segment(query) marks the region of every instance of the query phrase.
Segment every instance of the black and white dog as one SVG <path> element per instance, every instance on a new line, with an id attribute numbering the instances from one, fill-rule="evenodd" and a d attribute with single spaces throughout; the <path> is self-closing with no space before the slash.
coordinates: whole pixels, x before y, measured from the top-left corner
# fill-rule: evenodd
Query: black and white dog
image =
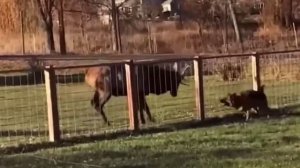
<path id="1" fill-rule="evenodd" d="M 239 95 L 235 93 L 230 94 L 230 92 L 227 97 L 220 99 L 220 102 L 224 104 L 226 106 L 232 107 L 236 109 L 240 109 L 241 107 L 241 111 L 245 113 L 246 121 L 248 121 L 250 117 L 250 113 L 254 112 L 256 114 L 266 113 L 270 111 L 268 104 L 267 98 L 264 92 L 264 86 L 260 86 L 257 91 L 251 89 L 251 90 L 242 91 Z"/>

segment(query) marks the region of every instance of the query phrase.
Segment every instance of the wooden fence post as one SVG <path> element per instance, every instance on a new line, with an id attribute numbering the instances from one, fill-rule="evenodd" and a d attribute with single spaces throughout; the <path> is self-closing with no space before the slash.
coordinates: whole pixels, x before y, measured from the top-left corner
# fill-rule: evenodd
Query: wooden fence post
<path id="1" fill-rule="evenodd" d="M 253 86 L 253 90 L 256 90 L 256 92 L 261 85 L 260 72 L 260 66 L 259 61 L 260 63 L 259 54 L 255 53 L 253 53 L 252 57 L 251 55 L 252 67 L 252 78 Z"/>
<path id="2" fill-rule="evenodd" d="M 58 112 L 57 97 L 56 84 L 55 71 L 53 67 L 54 66 L 46 66 L 44 71 L 45 77 L 46 94 L 47 98 L 47 103 L 48 119 L 49 137 L 49 141 L 53 142 L 57 142 L 60 140 L 60 136 L 59 117 Z"/>
<path id="3" fill-rule="evenodd" d="M 129 118 L 130 122 L 129 129 L 130 130 L 136 131 L 139 130 L 139 125 L 137 109 L 138 111 L 138 99 L 136 81 L 135 68 L 134 64 L 132 60 L 131 60 L 125 65 L 126 73 L 126 78 L 127 90 L 128 106 Z"/>
<path id="4" fill-rule="evenodd" d="M 196 110 L 197 108 L 196 115 L 197 119 L 202 120 L 206 119 L 205 118 L 204 98 L 204 93 L 203 84 L 204 86 L 203 77 L 203 60 L 199 57 L 197 56 L 193 62 L 194 62 L 194 74 L 196 98 Z"/>

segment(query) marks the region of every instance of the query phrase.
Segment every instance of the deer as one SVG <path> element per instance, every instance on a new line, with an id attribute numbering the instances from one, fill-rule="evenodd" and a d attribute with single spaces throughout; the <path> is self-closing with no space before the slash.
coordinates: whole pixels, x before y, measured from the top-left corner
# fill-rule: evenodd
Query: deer
<path id="1" fill-rule="evenodd" d="M 148 117 L 151 122 L 155 122 L 155 120 L 152 116 L 148 105 L 146 101 L 146 96 L 150 94 L 154 94 L 159 95 L 169 92 L 172 97 L 176 97 L 178 92 L 179 86 L 180 84 L 187 85 L 187 84 L 183 82 L 187 69 L 191 66 L 187 65 L 179 71 L 176 62 L 172 68 L 168 69 L 160 67 L 156 65 L 137 65 L 135 71 L 135 77 L 139 80 L 136 80 L 137 85 L 138 101 L 139 106 L 138 107 L 141 123 L 145 125 L 145 120 L 143 111 L 145 111 Z M 111 125 L 103 109 L 106 103 L 110 100 L 111 96 L 127 96 L 127 87 L 126 80 L 125 65 L 111 65 L 107 66 L 92 67 L 85 70 L 85 83 L 94 89 L 94 94 L 90 102 L 97 112 L 100 113 L 104 121 L 108 126 Z"/>

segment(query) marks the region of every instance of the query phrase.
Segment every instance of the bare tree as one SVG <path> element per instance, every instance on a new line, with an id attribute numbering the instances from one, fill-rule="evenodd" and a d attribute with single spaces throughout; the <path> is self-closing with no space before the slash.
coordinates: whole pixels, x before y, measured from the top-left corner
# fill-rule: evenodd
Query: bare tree
<path id="1" fill-rule="evenodd" d="M 64 0 L 59 0 L 59 4 L 57 4 L 58 8 L 57 10 L 58 14 L 59 26 L 59 31 L 60 47 L 60 53 L 62 54 L 66 54 L 67 51 L 66 48 L 65 32 L 64 19 Z"/>
<path id="2" fill-rule="evenodd" d="M 36 0 L 39 10 L 39 12 L 41 16 L 44 23 L 45 28 L 47 35 L 48 47 L 50 51 L 51 52 L 55 52 L 54 31 L 53 33 L 53 11 L 55 4 L 55 0 Z"/>
<path id="3" fill-rule="evenodd" d="M 199 32 L 200 36 L 202 33 L 202 29 L 208 27 L 213 25 L 211 24 L 218 24 L 218 23 L 217 19 L 224 15 L 224 13 L 220 7 L 220 4 L 224 2 L 222 2 L 207 0 L 197 1 L 199 0 L 183 0 L 185 1 L 181 1 L 181 12 L 182 16 L 186 19 L 195 21 L 198 24 L 199 28 Z"/>
<path id="4" fill-rule="evenodd" d="M 237 43 L 238 42 L 240 43 L 240 47 L 242 50 L 243 52 L 243 48 L 242 41 L 240 34 L 240 31 L 236 17 L 235 11 L 231 0 L 226 1 L 228 2 L 228 4 L 230 12 L 231 17 L 235 32 L 236 36 Z"/>
<path id="5" fill-rule="evenodd" d="M 122 51 L 121 41 L 121 37 L 119 23 L 119 10 L 117 6 L 116 5 L 115 0 L 111 0 L 111 7 L 110 11 L 111 9 L 112 23 L 112 33 L 114 37 L 113 36 L 114 46 L 113 44 L 114 48 L 114 51 L 117 51 L 121 53 Z"/>
<path id="6" fill-rule="evenodd" d="M 293 10 L 292 3 L 293 5 L 293 0 L 283 0 L 281 5 L 282 7 L 282 13 L 281 20 L 281 24 L 286 27 L 291 27 L 293 22 Z"/>
<path id="7" fill-rule="evenodd" d="M 118 4 L 116 4 L 116 0 L 83 0 L 87 3 L 95 5 L 100 9 L 106 8 L 106 9 L 109 13 L 111 15 L 112 23 L 112 36 L 113 50 L 118 52 L 122 52 L 121 35 L 119 23 L 120 7 L 121 7 L 129 0 L 124 0 L 122 3 Z"/>

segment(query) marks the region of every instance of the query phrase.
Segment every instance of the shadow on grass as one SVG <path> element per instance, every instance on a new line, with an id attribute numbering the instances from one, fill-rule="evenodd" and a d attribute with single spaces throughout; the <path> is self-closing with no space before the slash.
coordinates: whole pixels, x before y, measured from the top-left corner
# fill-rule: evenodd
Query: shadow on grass
<path id="1" fill-rule="evenodd" d="M 71 167 L 75 168 L 88 167 L 104 167 L 108 168 L 112 167 L 125 168 L 137 168 L 154 167 L 158 168 L 163 167 L 172 167 L 176 168 L 187 167 L 205 167 L 209 168 L 220 167 L 271 167 L 287 161 L 281 158 L 284 158 L 292 153 L 296 156 L 300 154 L 298 151 L 271 151 L 252 148 L 236 147 L 232 146 L 232 147 L 223 148 L 218 146 L 215 146 L 208 150 L 199 148 L 197 153 L 186 151 L 168 151 L 152 150 L 144 146 L 140 146 L 137 148 L 127 148 L 111 150 L 106 149 L 102 150 L 97 149 L 90 151 L 71 152 L 73 154 L 55 155 L 48 155 L 48 157 L 39 156 L 36 154 L 23 156 L 16 159 L 16 157 L 7 157 L 2 160 L 3 167 L 32 167 L 33 164 L 36 167 Z M 296 168 L 297 162 L 292 163 L 289 167 L 295 166 Z"/>
<path id="2" fill-rule="evenodd" d="M 7 154 L 24 153 L 33 152 L 38 150 L 52 148 L 73 146 L 77 144 L 87 143 L 91 143 L 103 140 L 110 140 L 132 136 L 138 136 L 148 134 L 162 133 L 167 132 L 171 132 L 181 130 L 197 128 L 218 126 L 223 125 L 235 123 L 244 123 L 244 117 L 239 113 L 235 114 L 231 114 L 223 117 L 216 117 L 208 118 L 204 121 L 194 120 L 170 124 L 161 125 L 159 128 L 155 127 L 145 128 L 141 130 L 136 132 L 127 130 L 117 132 L 98 135 L 88 136 L 72 137 L 74 138 L 64 139 L 59 142 L 54 143 L 50 142 L 45 142 L 37 144 L 22 144 L 16 147 L 12 147 L 0 148 L 0 154 Z M 280 109 L 272 109 L 268 116 L 268 119 L 280 119 L 286 117 L 300 117 L 300 113 L 296 113 L 300 109 L 300 105 L 292 105 L 294 106 L 287 107 Z M 266 116 L 261 116 L 256 119 L 266 119 Z M 25 131 L 20 131 L 21 133 Z"/>
<path id="3" fill-rule="evenodd" d="M 242 158 L 248 158 L 254 155 L 252 154 L 258 151 L 252 148 L 222 148 L 224 149 L 220 148 L 211 151 L 212 155 L 219 159 L 228 159 L 241 157 Z"/>

